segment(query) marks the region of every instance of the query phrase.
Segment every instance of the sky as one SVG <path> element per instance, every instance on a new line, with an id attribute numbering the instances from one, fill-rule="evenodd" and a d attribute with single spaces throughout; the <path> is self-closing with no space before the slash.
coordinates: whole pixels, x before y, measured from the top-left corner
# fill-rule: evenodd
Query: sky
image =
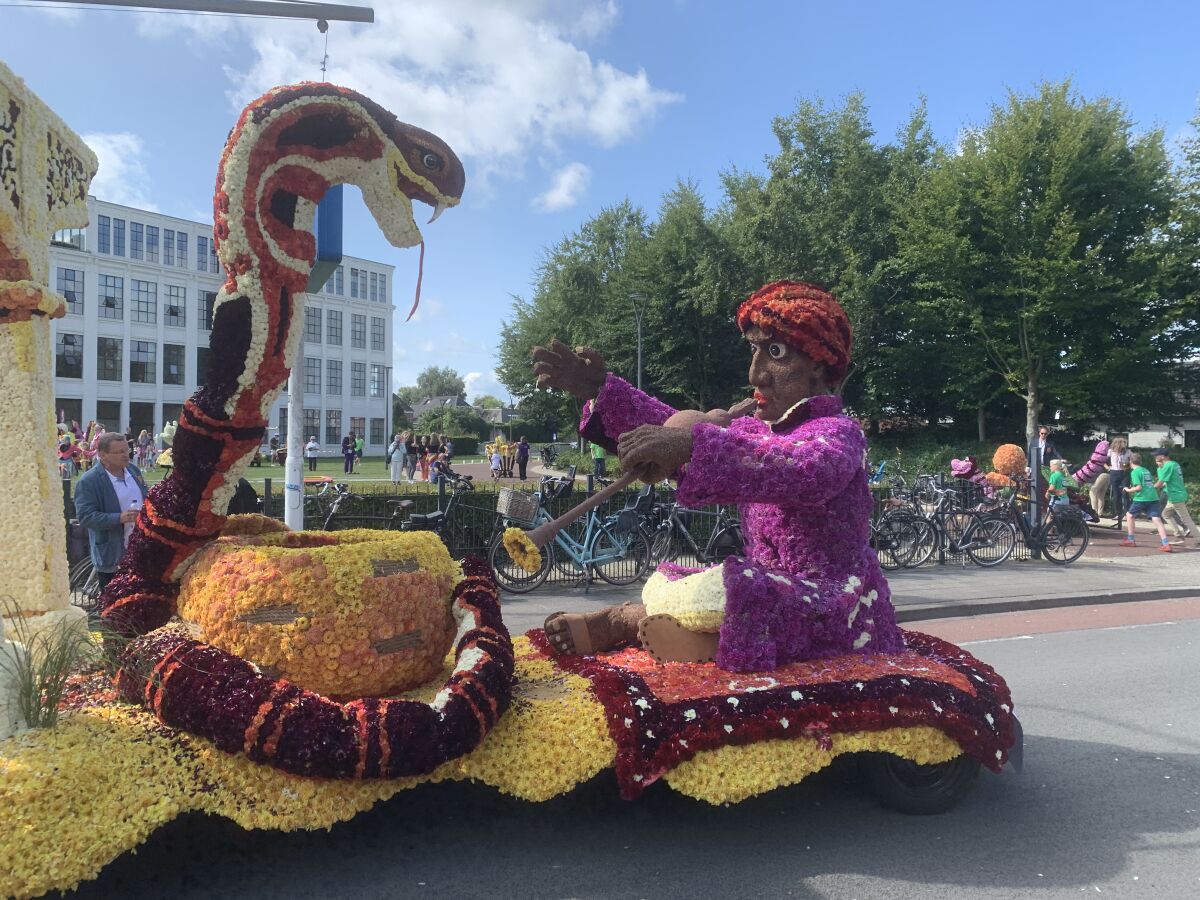
<path id="1" fill-rule="evenodd" d="M 1028 92 L 1040 81 L 1070 79 L 1085 98 L 1107 96 L 1122 101 L 1140 132 L 1160 128 L 1173 145 L 1189 132 L 1200 98 L 1200 3 L 1127 4 L 1101 0 L 1085 3 L 845 2 L 841 3 L 693 0 L 375 0 L 376 24 L 330 23 L 327 80 L 360 90 L 406 121 L 437 133 L 454 147 L 468 171 L 463 203 L 427 227 L 421 310 L 405 324 L 417 277 L 417 251 L 393 249 L 383 238 L 355 190 L 347 191 L 345 251 L 395 265 L 394 385 L 412 384 L 427 365 L 450 366 L 466 379 L 469 397 L 485 392 L 509 399 L 493 372 L 499 332 L 516 296 L 530 296 L 544 252 L 601 210 L 627 199 L 653 213 L 679 179 L 693 179 L 713 206 L 721 202 L 720 173 L 733 168 L 758 172 L 776 148 L 770 124 L 808 97 L 836 105 L 850 92 L 863 92 L 880 142 L 891 139 L 924 96 L 935 137 L 950 145 L 963 130 L 982 123 L 1009 91 Z M 312 22 L 46 7 L 35 0 L 0 0 L 0 57 L 89 142 L 102 162 L 92 190 L 99 198 L 209 222 L 218 155 L 242 105 L 275 85 L 319 78 L 325 39 Z"/>

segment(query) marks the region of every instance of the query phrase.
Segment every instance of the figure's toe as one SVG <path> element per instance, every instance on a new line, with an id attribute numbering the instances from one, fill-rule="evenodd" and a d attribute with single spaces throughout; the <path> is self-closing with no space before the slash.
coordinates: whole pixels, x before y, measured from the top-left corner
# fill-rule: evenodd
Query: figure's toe
<path id="1" fill-rule="evenodd" d="M 544 623 L 544 631 L 548 641 L 553 649 L 559 654 L 574 654 L 574 648 L 567 613 L 557 612 L 548 616 Z"/>

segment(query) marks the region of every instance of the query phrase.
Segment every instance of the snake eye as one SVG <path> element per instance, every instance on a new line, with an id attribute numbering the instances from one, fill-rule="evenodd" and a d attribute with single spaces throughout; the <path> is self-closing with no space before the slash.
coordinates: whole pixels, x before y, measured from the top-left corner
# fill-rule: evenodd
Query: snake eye
<path id="1" fill-rule="evenodd" d="M 424 167 L 431 171 L 440 171 L 443 167 L 443 160 L 435 153 L 428 151 L 422 155 L 421 161 Z"/>
<path id="2" fill-rule="evenodd" d="M 782 359 L 787 355 L 788 349 L 786 344 L 778 342 L 773 342 L 768 345 L 768 352 L 771 358 L 778 360 Z"/>

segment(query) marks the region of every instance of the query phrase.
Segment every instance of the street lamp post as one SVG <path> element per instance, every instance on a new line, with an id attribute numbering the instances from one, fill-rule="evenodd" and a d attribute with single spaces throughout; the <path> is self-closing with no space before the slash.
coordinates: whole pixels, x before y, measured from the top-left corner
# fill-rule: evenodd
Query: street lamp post
<path id="1" fill-rule="evenodd" d="M 646 296 L 639 292 L 632 292 L 628 295 L 633 307 L 636 329 L 637 358 L 636 375 L 636 387 L 641 391 L 642 385 L 642 327 L 647 301 Z"/>

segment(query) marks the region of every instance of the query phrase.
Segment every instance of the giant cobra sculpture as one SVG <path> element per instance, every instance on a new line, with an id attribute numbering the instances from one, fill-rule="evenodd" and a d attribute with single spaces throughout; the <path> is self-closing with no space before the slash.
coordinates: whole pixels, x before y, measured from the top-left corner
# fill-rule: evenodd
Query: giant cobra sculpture
<path id="1" fill-rule="evenodd" d="M 317 253 L 312 228 L 316 206 L 331 185 L 356 184 L 384 235 L 396 247 L 412 247 L 423 240 L 412 214 L 413 199 L 432 205 L 435 216 L 459 202 L 465 180 L 463 166 L 448 145 L 435 135 L 402 122 L 370 99 L 334 85 L 308 83 L 274 89 L 246 107 L 229 137 L 219 164 L 214 202 L 214 244 L 228 277 L 216 299 L 207 382 L 185 403 L 174 442 L 174 471 L 151 491 L 116 575 L 101 595 L 100 608 L 108 627 L 130 636 L 162 626 L 174 612 L 179 578 L 196 553 L 219 534 L 236 485 L 262 441 L 271 404 L 286 381 L 302 335 L 304 291 Z"/>

